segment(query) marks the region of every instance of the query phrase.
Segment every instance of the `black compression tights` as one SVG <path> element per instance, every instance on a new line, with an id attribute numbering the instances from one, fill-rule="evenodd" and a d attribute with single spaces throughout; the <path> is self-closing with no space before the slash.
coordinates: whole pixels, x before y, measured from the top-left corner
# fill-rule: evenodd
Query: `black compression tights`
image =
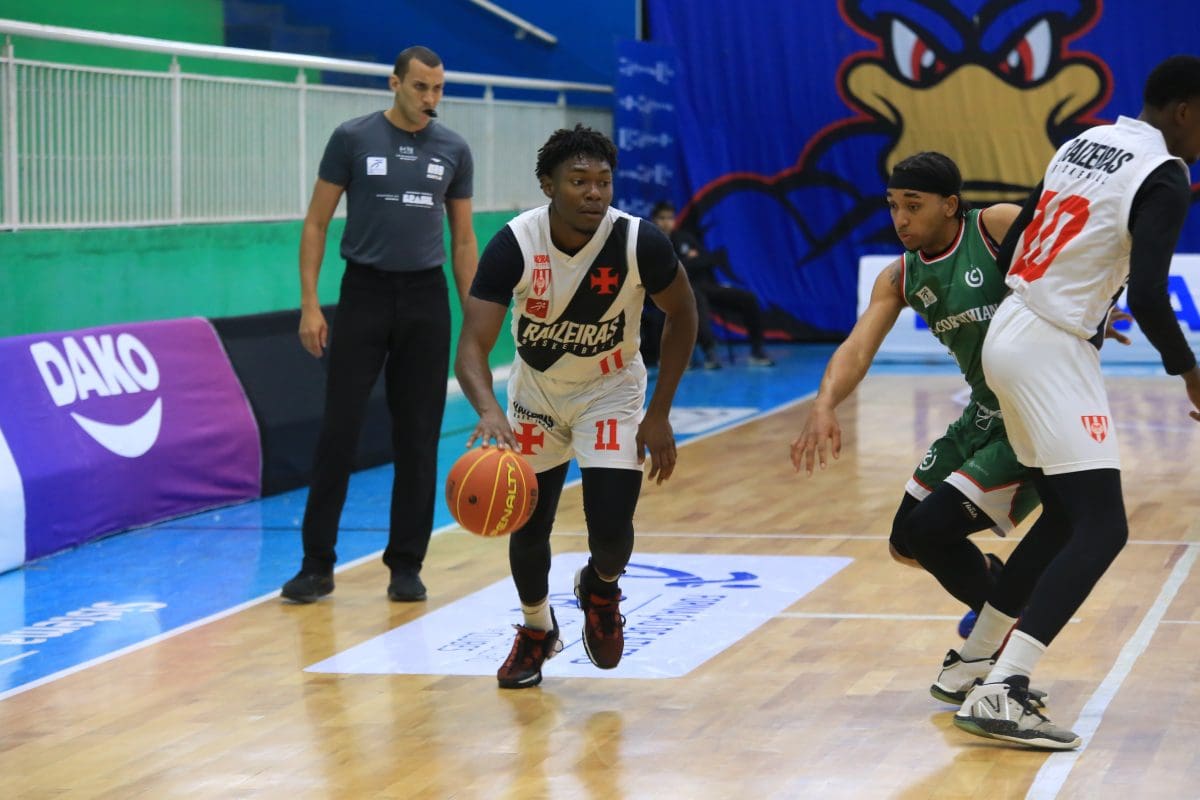
<path id="1" fill-rule="evenodd" d="M 634 541 L 633 518 L 642 482 L 642 472 L 633 470 L 601 468 L 582 469 L 583 501 L 588 531 L 588 543 L 594 569 L 602 575 L 618 576 L 624 569 L 631 555 Z M 525 604 L 536 603 L 549 595 L 548 579 L 551 562 L 550 535 L 567 470 L 566 464 L 538 474 L 539 501 L 529 522 L 509 537 L 509 562 L 520 599 Z"/>
<path id="2" fill-rule="evenodd" d="M 994 522 L 952 485 L 943 482 L 927 497 L 920 502 L 906 493 L 894 520 L 891 542 L 899 554 L 916 559 L 953 596 L 975 611 L 979 611 L 992 589 L 992 581 L 983 552 L 967 537 L 972 533 L 990 528 Z"/>
<path id="3" fill-rule="evenodd" d="M 1017 628 L 1047 646 L 1076 612 L 1126 543 L 1128 530 L 1122 494 L 1119 469 L 1098 469 L 1057 475 L 1043 475 L 1037 470 L 1034 479 L 1042 500 L 1042 514 L 1014 551 L 989 602 L 1004 614 L 1021 617 Z"/>

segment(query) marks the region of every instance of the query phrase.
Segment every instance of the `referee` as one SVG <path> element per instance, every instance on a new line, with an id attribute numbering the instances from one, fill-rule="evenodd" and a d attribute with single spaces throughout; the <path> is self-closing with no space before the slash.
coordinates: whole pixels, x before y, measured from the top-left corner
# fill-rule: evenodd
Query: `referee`
<path id="1" fill-rule="evenodd" d="M 389 539 L 382 559 L 391 572 L 388 595 L 394 601 L 422 601 L 428 596 L 419 575 L 433 526 L 438 443 L 446 396 L 449 363 L 450 313 L 444 262 L 443 218 L 449 221 L 452 266 L 460 298 L 464 296 L 474 276 L 479 253 L 472 225 L 473 160 L 465 139 L 434 120 L 446 79 L 441 58 L 426 47 L 413 46 L 400 53 L 388 82 L 395 99 L 390 108 L 341 123 L 327 143 L 303 227 L 300 251 L 301 315 L 299 334 L 303 347 L 316 358 L 329 349 L 325 407 L 302 530 L 304 555 L 299 573 L 281 587 L 282 598 L 308 604 L 333 591 L 337 533 L 369 393 L 383 369 L 392 428 L 394 472 Z M 340 252 L 346 263 L 332 336 L 320 307 L 317 288 L 328 225 L 344 193 L 348 207 Z"/>

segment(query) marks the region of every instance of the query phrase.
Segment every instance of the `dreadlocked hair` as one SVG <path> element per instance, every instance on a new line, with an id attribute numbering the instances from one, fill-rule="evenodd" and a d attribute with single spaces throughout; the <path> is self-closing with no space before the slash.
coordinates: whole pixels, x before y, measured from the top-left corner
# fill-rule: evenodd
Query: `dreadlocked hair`
<path id="1" fill-rule="evenodd" d="M 535 177 L 549 176 L 557 166 L 569 159 L 578 156 L 584 156 L 604 160 L 615 171 L 617 163 L 617 149 L 606 135 L 577 123 L 573 130 L 561 129 L 554 132 L 538 152 Z"/>

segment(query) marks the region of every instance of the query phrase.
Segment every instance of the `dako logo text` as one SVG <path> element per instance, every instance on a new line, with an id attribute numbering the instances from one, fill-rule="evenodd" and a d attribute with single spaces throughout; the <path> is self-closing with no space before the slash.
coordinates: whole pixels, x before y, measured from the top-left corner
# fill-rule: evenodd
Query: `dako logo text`
<path id="1" fill-rule="evenodd" d="M 30 345 L 30 352 L 51 399 L 57 407 L 63 408 L 85 400 L 92 396 L 109 397 L 156 391 L 160 382 L 159 368 L 149 349 L 132 334 L 122 333 L 114 337 L 110 334 L 83 336 L 79 342 L 75 337 L 64 337 L 58 345 L 50 341 L 40 341 Z M 88 435 L 111 452 L 130 458 L 141 456 L 154 445 L 161 427 L 162 399 L 156 397 L 149 409 L 130 422 L 117 424 L 95 420 L 74 411 L 69 415 Z"/>

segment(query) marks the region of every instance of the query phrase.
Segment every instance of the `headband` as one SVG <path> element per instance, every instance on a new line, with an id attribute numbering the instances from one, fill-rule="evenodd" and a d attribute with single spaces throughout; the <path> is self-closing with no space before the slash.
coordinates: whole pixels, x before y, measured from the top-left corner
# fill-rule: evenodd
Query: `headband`
<path id="1" fill-rule="evenodd" d="M 916 191 L 934 193 L 944 196 L 960 195 L 961 191 L 961 183 L 956 184 L 951 176 L 940 176 L 927 169 L 897 167 L 892 171 L 887 188 L 892 189 L 907 189 Z"/>

